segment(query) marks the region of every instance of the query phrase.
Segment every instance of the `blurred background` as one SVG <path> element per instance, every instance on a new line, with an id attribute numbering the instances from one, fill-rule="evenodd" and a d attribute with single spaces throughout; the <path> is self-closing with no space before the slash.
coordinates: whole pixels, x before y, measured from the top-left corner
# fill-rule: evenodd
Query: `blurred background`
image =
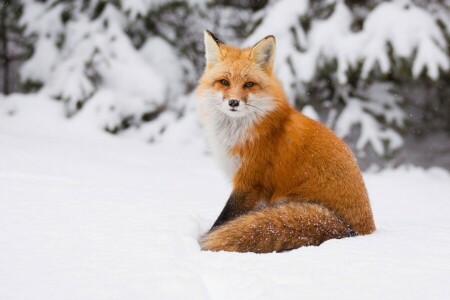
<path id="1" fill-rule="evenodd" d="M 450 0 L 377 1 L 287 0 L 218 0 L 212 1 L 116 0 L 112 1 L 90 0 L 2 0 L 0 6 L 0 103 L 19 101 L 21 97 L 46 97 L 65 108 L 60 112 L 68 119 L 80 118 L 95 130 L 103 130 L 107 134 L 136 137 L 146 142 L 158 143 L 163 141 L 168 130 L 177 131 L 195 121 L 195 104 L 193 92 L 204 65 L 203 30 L 209 29 L 227 43 L 248 47 L 270 33 L 277 38 L 276 70 L 292 103 L 300 110 L 330 127 L 352 147 L 363 169 L 393 167 L 409 163 L 425 167 L 440 166 L 450 170 Z M 0 112 L 0 118 L 13 118 L 20 106 Z M 182 138 L 198 138 L 195 133 Z"/>

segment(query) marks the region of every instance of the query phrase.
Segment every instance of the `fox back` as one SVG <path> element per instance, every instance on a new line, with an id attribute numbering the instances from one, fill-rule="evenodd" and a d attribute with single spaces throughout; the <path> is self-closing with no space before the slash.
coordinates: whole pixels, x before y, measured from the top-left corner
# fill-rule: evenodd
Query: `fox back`
<path id="1" fill-rule="evenodd" d="M 216 250 L 266 252 L 287 250 L 307 245 L 317 245 L 330 238 L 339 238 L 359 234 L 367 234 L 376 230 L 365 186 L 360 171 L 350 150 L 335 134 L 320 123 L 306 117 L 292 107 L 287 100 L 281 84 L 274 73 L 275 38 L 269 35 L 252 47 L 243 49 L 226 45 L 211 33 L 205 31 L 206 67 L 197 90 L 199 116 L 213 150 L 226 173 L 233 182 L 233 192 L 210 232 L 203 237 L 201 243 L 204 250 Z M 260 238 L 256 238 L 256 232 L 261 232 Z M 250 233 L 254 240 L 247 240 Z M 264 228 L 268 231 L 263 234 Z"/>

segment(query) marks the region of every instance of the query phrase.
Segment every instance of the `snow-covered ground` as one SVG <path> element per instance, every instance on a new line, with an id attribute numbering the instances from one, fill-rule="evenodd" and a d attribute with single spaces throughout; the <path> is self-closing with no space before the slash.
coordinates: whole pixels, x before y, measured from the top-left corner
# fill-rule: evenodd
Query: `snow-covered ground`
<path id="1" fill-rule="evenodd" d="M 262 255 L 252 254 L 201 252 L 197 241 L 217 217 L 231 189 L 211 157 L 206 155 L 200 143 L 185 144 L 166 140 L 156 145 L 145 144 L 130 137 L 113 137 L 84 126 L 86 120 L 64 120 L 59 106 L 41 99 L 24 99 L 27 103 L 17 111 L 12 103 L 0 105 L 0 299 L 276 299 L 448 299 L 450 292 L 450 175 L 441 169 L 424 170 L 416 168 L 405 168 L 365 174 L 378 229 L 373 235 L 325 242 L 319 247 L 307 247 L 288 252 Z"/>

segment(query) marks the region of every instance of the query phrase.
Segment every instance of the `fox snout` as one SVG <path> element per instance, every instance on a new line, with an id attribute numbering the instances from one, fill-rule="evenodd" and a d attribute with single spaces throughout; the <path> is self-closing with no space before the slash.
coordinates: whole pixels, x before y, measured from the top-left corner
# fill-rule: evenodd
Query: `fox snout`
<path id="1" fill-rule="evenodd" d="M 228 100 L 226 99 L 224 99 L 224 106 L 228 108 L 229 111 L 234 112 L 241 111 L 242 109 L 242 107 L 240 107 L 242 101 L 235 98 L 232 98 Z"/>
<path id="2" fill-rule="evenodd" d="M 232 99 L 228 101 L 228 104 L 231 108 L 235 108 L 239 106 L 240 105 L 240 101 L 235 99 Z"/>
<path id="3" fill-rule="evenodd" d="M 234 99 L 230 99 L 228 103 L 230 107 L 234 107 L 232 108 L 239 106 L 240 102 L 241 101 Z"/>

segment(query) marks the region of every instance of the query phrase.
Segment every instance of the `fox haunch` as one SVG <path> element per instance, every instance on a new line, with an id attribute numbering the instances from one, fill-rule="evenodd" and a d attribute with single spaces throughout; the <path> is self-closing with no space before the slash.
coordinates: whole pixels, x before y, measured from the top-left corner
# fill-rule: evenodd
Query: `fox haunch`
<path id="1" fill-rule="evenodd" d="M 281 84 L 273 72 L 275 52 L 275 38 L 270 35 L 251 47 L 242 49 L 227 45 L 211 33 L 205 31 L 206 67 L 197 90 L 199 117 L 214 153 L 233 183 L 233 191 L 226 205 L 210 231 L 200 241 L 202 249 L 216 251 L 261 252 L 283 251 L 309 245 L 318 245 L 329 239 L 368 234 L 376 230 L 366 189 L 354 156 L 344 142 L 326 127 L 295 110 L 287 100 Z"/>

